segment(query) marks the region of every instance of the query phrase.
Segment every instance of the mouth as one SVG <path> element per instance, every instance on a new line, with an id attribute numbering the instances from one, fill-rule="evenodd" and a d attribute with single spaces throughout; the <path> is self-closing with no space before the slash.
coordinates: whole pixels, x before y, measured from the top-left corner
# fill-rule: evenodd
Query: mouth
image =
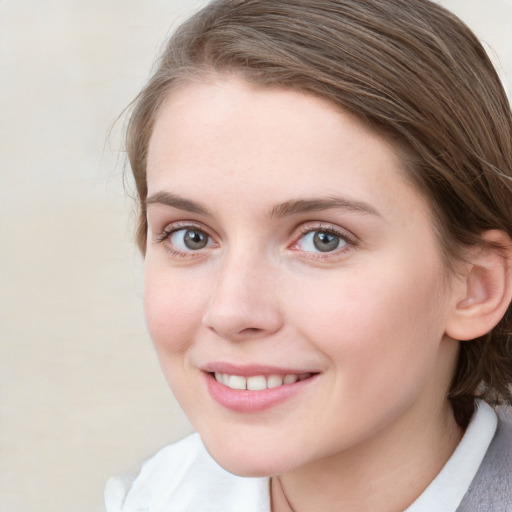
<path id="1" fill-rule="evenodd" d="M 203 370 L 206 381 L 207 388 L 211 397 L 224 408 L 228 409 L 237 413 L 254 413 L 261 412 L 274 407 L 287 400 L 303 392 L 315 382 L 320 374 L 313 372 L 303 372 L 287 370 L 281 371 L 266 368 L 263 373 L 263 368 L 232 368 L 226 364 L 221 368 Z"/>
<path id="2" fill-rule="evenodd" d="M 296 382 L 303 381 L 312 377 L 314 373 L 305 373 L 297 374 L 293 373 L 264 375 L 257 375 L 246 377 L 244 376 L 218 372 L 212 372 L 211 374 L 217 382 L 234 390 L 241 390 L 260 391 L 268 389 L 273 389 L 288 385 L 295 384 Z"/>

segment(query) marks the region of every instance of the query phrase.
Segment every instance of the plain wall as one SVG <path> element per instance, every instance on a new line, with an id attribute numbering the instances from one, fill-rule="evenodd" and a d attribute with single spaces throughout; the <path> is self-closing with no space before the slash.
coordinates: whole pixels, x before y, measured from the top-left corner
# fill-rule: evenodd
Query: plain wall
<path id="1" fill-rule="evenodd" d="M 0 509 L 11 512 L 90 512 L 102 510 L 102 488 L 107 477 L 115 473 L 136 470 L 141 461 L 162 446 L 192 431 L 163 380 L 145 328 L 142 310 L 142 261 L 133 243 L 134 208 L 123 187 L 122 121 L 113 123 L 145 82 L 154 60 L 171 28 L 205 2 L 166 0 L 5 0 L 0 1 L 0 100 L 0 341 Z M 512 78 L 512 0 L 447 0 L 443 3 L 460 14 L 495 51 L 510 95 Z"/>

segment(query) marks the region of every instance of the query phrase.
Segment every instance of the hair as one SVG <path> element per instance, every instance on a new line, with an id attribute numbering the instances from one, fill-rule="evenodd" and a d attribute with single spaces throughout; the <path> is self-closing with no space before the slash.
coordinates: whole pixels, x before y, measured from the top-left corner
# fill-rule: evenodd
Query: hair
<path id="1" fill-rule="evenodd" d="M 170 39 L 150 80 L 135 100 L 127 131 L 127 151 L 137 189 L 140 207 L 137 241 L 143 254 L 146 248 L 146 158 L 155 118 L 171 90 L 193 80 L 207 80 L 220 74 L 234 74 L 255 85 L 288 88 L 322 97 L 354 114 L 368 126 L 389 139 L 402 157 L 407 177 L 429 201 L 443 256 L 448 264 L 464 254 L 464 248 L 483 244 L 482 235 L 488 229 L 501 230 L 512 236 L 512 117 L 509 103 L 499 79 L 484 49 L 470 29 L 449 11 L 428 0 L 217 0 L 210 3 L 184 23 Z M 458 423 L 465 427 L 475 408 L 475 397 L 481 397 L 494 404 L 512 402 L 512 312 L 510 304 L 506 314 L 491 332 L 477 339 L 461 343 L 458 363 L 448 396 Z"/>

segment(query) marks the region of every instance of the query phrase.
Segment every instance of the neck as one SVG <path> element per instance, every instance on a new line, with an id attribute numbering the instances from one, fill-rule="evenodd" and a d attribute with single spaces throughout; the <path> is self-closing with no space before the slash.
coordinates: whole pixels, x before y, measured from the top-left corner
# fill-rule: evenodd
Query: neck
<path id="1" fill-rule="evenodd" d="M 271 486 L 272 512 L 332 511 L 335 503 L 335 509 L 347 512 L 395 512 L 405 510 L 426 488 L 440 471 L 455 449 L 461 438 L 462 434 L 454 419 L 450 406 L 446 403 L 439 412 L 436 422 L 422 418 L 411 421 L 410 417 L 404 416 L 397 422 L 383 430 L 371 440 L 343 452 L 309 464 L 291 472 L 272 479 Z"/>

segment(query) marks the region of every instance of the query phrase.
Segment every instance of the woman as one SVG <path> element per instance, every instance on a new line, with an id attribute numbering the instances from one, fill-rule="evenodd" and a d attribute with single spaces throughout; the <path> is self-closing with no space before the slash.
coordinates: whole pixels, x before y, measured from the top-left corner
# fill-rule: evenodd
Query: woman
<path id="1" fill-rule="evenodd" d="M 127 135 L 129 157 L 141 202 L 137 241 L 146 261 L 145 305 L 148 327 L 168 383 L 198 433 L 161 451 L 145 465 L 125 497 L 111 481 L 106 496 L 109 511 L 403 511 L 508 510 L 512 501 L 512 429 L 486 403 L 510 403 L 512 375 L 511 307 L 512 289 L 512 120 L 507 98 L 482 47 L 466 26 L 440 6 L 425 0 L 293 0 L 223 1 L 212 2 L 188 21 L 172 37 L 154 75 L 136 100 Z"/>

